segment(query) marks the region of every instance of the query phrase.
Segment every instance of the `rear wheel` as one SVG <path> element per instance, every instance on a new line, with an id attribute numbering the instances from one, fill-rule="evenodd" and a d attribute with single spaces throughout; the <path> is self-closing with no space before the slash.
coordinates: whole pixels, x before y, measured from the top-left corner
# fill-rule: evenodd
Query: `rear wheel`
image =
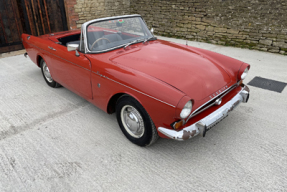
<path id="1" fill-rule="evenodd" d="M 147 146 L 152 144 L 157 140 L 159 136 L 158 137 L 157 131 L 153 122 L 148 114 L 139 102 L 133 98 L 129 96 L 122 96 L 117 103 L 116 108 L 117 120 L 120 127 L 125 136 L 132 142 L 137 145 L 142 146 Z"/>
<path id="2" fill-rule="evenodd" d="M 49 86 L 54 88 L 61 87 L 61 85 L 55 81 L 53 79 L 50 73 L 50 71 L 45 61 L 42 59 L 40 62 L 41 70 L 44 78 L 46 82 Z"/>

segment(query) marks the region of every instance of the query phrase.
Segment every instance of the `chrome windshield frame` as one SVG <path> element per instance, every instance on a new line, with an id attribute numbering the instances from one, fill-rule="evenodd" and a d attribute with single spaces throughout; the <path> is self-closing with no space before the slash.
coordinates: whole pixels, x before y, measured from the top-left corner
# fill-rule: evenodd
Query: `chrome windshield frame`
<path id="1" fill-rule="evenodd" d="M 81 30 L 81 34 L 83 34 L 84 40 L 84 53 L 102 53 L 119 48 L 124 46 L 124 44 L 122 45 L 107 49 L 99 51 L 93 51 L 89 50 L 88 46 L 87 35 L 87 28 L 90 24 L 102 21 L 116 19 L 129 18 L 136 17 L 140 17 L 143 21 L 147 28 L 148 30 L 148 28 L 144 20 L 141 16 L 142 15 L 136 14 L 132 14 L 134 15 L 128 15 L 118 16 L 102 18 L 91 20 L 82 24 Z M 81 46 L 81 41 L 80 44 Z M 82 39 L 81 40 L 82 42 Z"/>

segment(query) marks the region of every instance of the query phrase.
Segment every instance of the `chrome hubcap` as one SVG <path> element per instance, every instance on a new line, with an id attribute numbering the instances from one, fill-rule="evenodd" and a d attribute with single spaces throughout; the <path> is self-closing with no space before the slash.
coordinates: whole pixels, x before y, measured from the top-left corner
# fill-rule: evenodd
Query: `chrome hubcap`
<path id="1" fill-rule="evenodd" d="M 144 123 L 142 118 L 140 114 L 133 106 L 127 105 L 121 109 L 121 120 L 126 131 L 132 136 L 136 138 L 139 138 L 143 136 L 145 130 L 144 127 Z"/>
<path id="2" fill-rule="evenodd" d="M 51 83 L 53 80 L 50 73 L 49 69 L 46 64 L 47 63 L 43 62 L 43 72 L 45 77 L 47 81 Z"/>

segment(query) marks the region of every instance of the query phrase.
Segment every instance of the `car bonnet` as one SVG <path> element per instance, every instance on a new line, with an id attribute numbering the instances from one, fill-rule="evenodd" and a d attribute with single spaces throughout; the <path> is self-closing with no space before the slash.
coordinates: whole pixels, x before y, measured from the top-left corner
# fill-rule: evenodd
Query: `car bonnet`
<path id="1" fill-rule="evenodd" d="M 227 72 L 221 66 L 194 52 L 181 46 L 169 42 L 156 40 L 145 44 L 140 43 L 130 47 L 123 51 L 118 52 L 109 59 L 118 65 L 122 65 L 144 73 L 160 80 L 180 90 L 193 99 L 198 100 L 202 100 L 230 83 L 231 79 Z"/>

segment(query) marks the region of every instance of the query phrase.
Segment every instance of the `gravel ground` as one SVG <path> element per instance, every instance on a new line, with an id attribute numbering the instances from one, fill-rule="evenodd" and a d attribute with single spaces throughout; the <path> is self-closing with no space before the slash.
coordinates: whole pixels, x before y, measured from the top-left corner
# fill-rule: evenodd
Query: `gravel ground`
<path id="1" fill-rule="evenodd" d="M 141 148 L 129 142 L 124 136 L 118 126 L 115 115 L 109 115 L 65 88 L 52 89 L 46 85 L 40 70 L 30 60 L 20 55 L 0 59 L 0 191 L 25 191 L 29 192 L 50 191 L 186 191 L 287 191 L 287 87 L 280 93 L 274 92 L 250 86 L 251 96 L 248 104 L 242 104 L 233 111 L 229 116 L 208 132 L 205 138 L 199 136 L 191 140 L 181 142 L 165 139 L 159 139 L 157 143 L 147 148 Z M 207 49 L 230 56 L 251 64 L 251 69 L 246 79 L 247 83 L 256 76 L 287 82 L 287 57 L 276 54 L 195 42 L 189 42 L 189 45 Z M 160 38 L 185 44 L 184 40 L 159 37 Z"/>

